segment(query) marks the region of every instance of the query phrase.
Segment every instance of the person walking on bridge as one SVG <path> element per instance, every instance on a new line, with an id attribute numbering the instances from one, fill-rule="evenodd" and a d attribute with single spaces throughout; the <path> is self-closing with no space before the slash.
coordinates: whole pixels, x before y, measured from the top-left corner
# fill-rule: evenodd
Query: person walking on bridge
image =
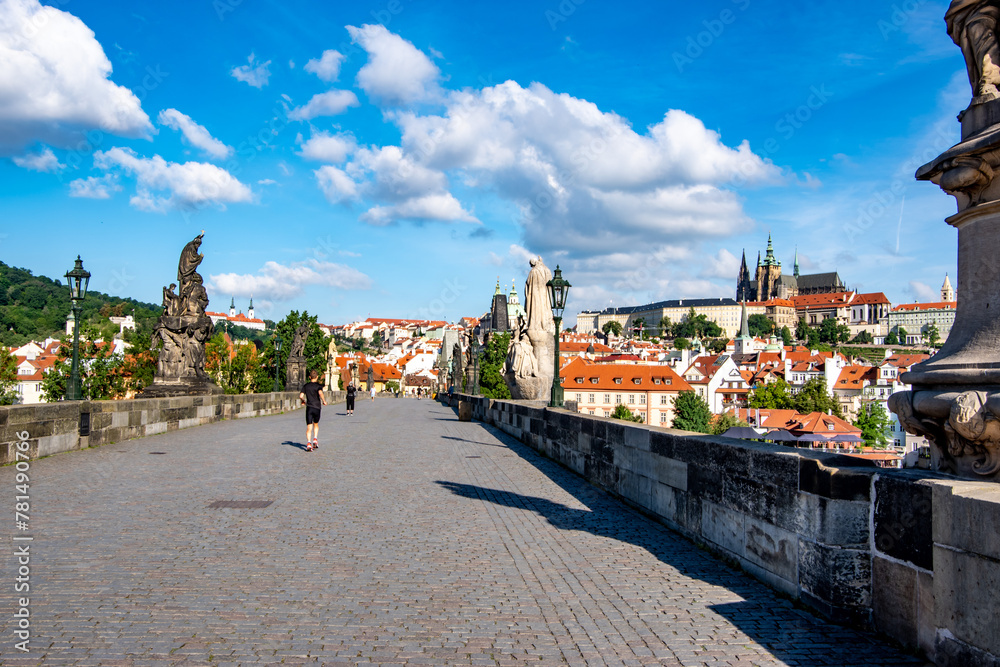
<path id="1" fill-rule="evenodd" d="M 302 387 L 300 394 L 300 400 L 306 407 L 305 413 L 306 417 L 306 451 L 312 451 L 318 448 L 318 432 L 322 405 L 327 405 L 322 384 L 318 383 L 318 374 L 316 370 L 310 370 L 309 375 L 310 381 Z"/>
<path id="2" fill-rule="evenodd" d="M 357 390 L 352 381 L 350 382 L 346 389 L 346 401 L 347 415 L 350 416 L 354 414 L 355 402 Z"/>

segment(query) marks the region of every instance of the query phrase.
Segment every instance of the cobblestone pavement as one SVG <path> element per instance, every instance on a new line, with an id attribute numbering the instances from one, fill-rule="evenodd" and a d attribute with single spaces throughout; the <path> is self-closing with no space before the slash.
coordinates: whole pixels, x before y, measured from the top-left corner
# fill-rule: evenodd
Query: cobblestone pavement
<path id="1" fill-rule="evenodd" d="M 385 664 L 444 665 L 877 665 L 922 664 L 871 637 L 823 622 L 513 440 L 479 423 L 458 423 L 453 411 L 429 401 L 381 399 L 358 402 L 356 416 L 346 416 L 343 404 L 324 408 L 320 450 L 305 453 L 303 412 L 219 423 L 57 456 L 31 463 L 30 653 L 15 650 L 13 586 L 17 565 L 8 545 L 0 590 L 0 665 Z M 271 500 L 266 509 L 209 508 L 218 500 Z M 0 469 L 5 498 L 14 497 L 14 469 Z M 13 516 L 9 516 L 4 543 L 13 545 Z"/>

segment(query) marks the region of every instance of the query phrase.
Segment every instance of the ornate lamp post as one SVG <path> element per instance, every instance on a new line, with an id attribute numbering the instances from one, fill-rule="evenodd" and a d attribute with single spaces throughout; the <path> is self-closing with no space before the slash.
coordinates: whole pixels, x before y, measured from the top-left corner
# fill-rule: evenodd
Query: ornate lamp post
<path id="1" fill-rule="evenodd" d="M 473 395 L 480 395 L 479 363 L 479 357 L 481 350 L 479 341 L 479 337 L 481 330 L 478 324 L 473 331 L 472 342 L 471 346 L 473 365 L 473 385 L 470 389 Z"/>
<path id="2" fill-rule="evenodd" d="M 91 274 L 83 268 L 82 261 L 79 254 L 72 269 L 65 274 L 70 291 L 74 321 L 74 336 L 71 374 L 67 387 L 66 400 L 81 400 L 81 381 L 79 373 L 79 336 L 80 314 L 82 309 L 80 305 L 85 298 Z"/>
<path id="3" fill-rule="evenodd" d="M 280 391 L 279 382 L 279 360 L 282 343 L 280 335 L 276 335 L 275 348 L 275 377 L 273 389 L 274 393 Z"/>
<path id="4" fill-rule="evenodd" d="M 559 332 L 569 288 L 571 287 L 570 283 L 562 278 L 561 271 L 558 264 L 552 279 L 547 282 L 555 326 L 555 339 L 554 374 L 551 394 L 550 407 L 564 407 L 564 391 L 561 385 L 560 372 Z"/>

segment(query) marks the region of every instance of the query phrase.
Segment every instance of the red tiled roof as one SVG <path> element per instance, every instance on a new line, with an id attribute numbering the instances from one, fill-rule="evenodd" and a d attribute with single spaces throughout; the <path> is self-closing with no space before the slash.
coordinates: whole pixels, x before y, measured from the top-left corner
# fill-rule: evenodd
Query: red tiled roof
<path id="1" fill-rule="evenodd" d="M 919 303 L 901 304 L 893 308 L 891 312 L 930 310 L 953 310 L 957 308 L 957 302 L 952 301 L 950 302 L 935 302 Z"/>
<path id="2" fill-rule="evenodd" d="M 560 373 L 565 391 L 582 391 L 586 389 L 593 391 L 616 391 L 620 392 L 635 391 L 643 392 L 648 391 L 670 392 L 691 391 L 692 387 L 668 366 L 633 364 L 624 364 L 610 365 L 591 362 L 581 357 L 576 357 L 562 368 Z M 620 384 L 615 382 L 616 378 L 621 380 Z M 634 380 L 640 380 L 637 385 Z M 658 378 L 660 384 L 655 383 Z"/>

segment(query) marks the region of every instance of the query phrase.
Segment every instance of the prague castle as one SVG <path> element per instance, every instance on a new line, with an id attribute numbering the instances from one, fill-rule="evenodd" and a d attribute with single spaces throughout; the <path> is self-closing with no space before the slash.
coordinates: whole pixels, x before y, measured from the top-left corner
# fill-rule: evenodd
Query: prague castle
<path id="1" fill-rule="evenodd" d="M 758 256 L 755 279 L 751 281 L 744 251 L 737 281 L 736 301 L 740 302 L 744 301 L 757 302 L 767 301 L 774 298 L 787 299 L 802 295 L 845 292 L 846 287 L 836 272 L 805 275 L 800 275 L 796 251 L 792 275 L 782 275 L 781 262 L 775 258 L 770 234 L 764 259 Z"/>

